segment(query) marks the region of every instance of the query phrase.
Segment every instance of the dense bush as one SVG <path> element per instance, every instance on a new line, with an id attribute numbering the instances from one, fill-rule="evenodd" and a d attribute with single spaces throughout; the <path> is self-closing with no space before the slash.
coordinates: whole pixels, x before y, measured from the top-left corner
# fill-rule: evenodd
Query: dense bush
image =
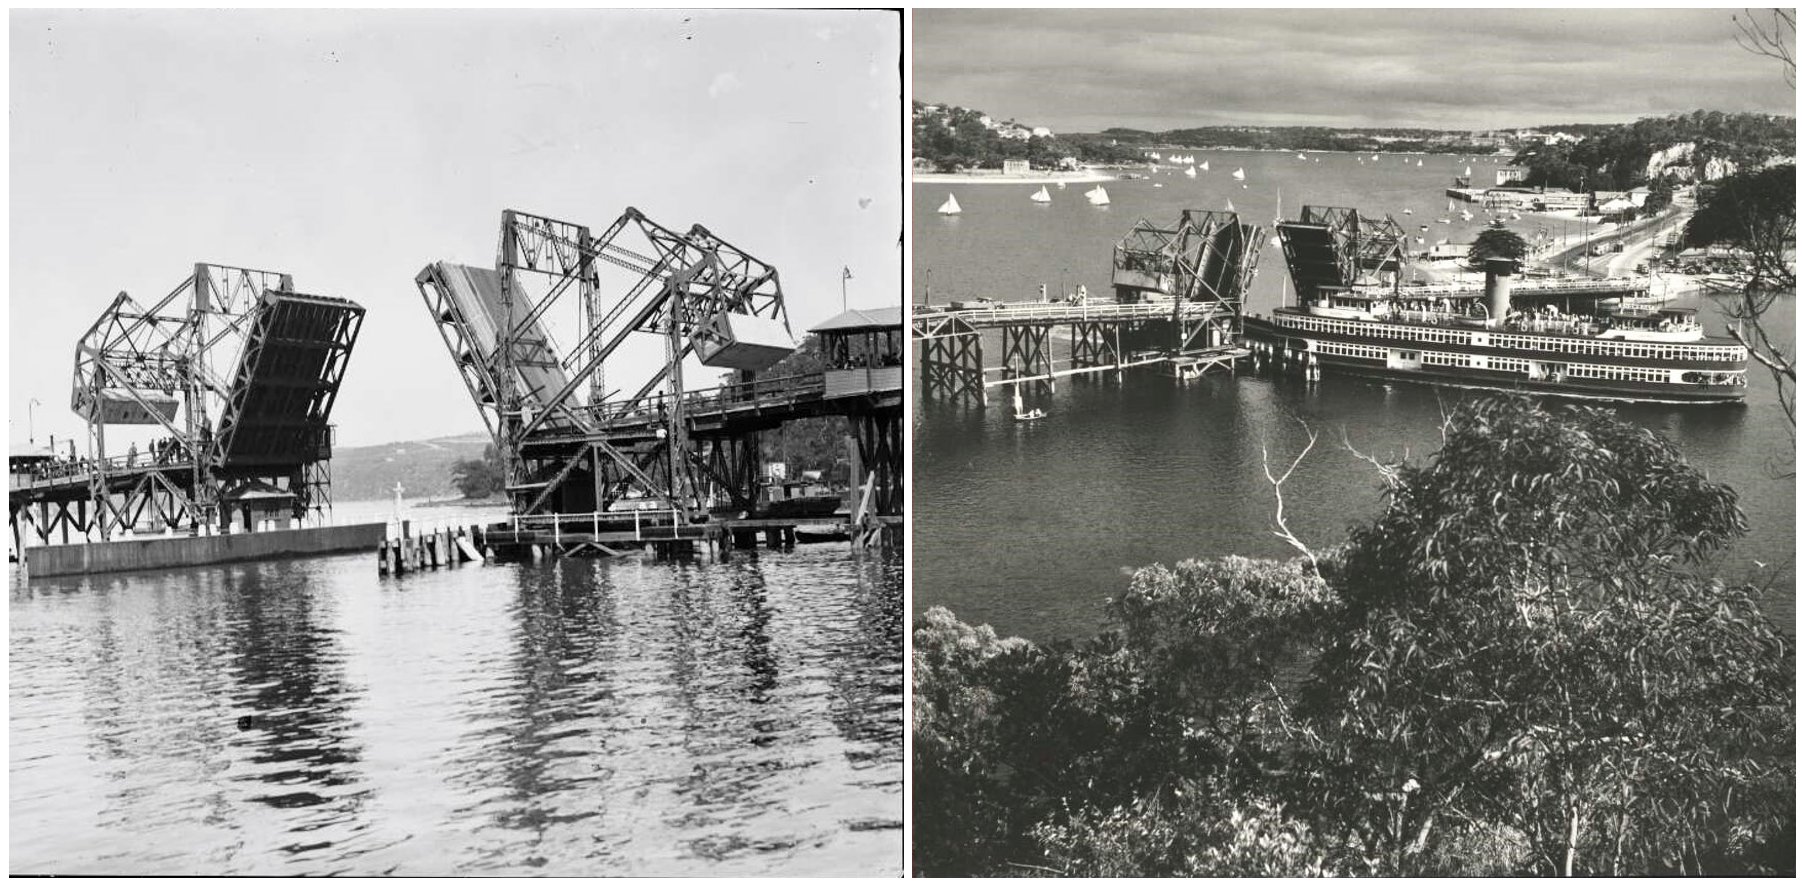
<path id="1" fill-rule="evenodd" d="M 1111 630 L 1082 644 L 1040 647 L 964 625 L 940 608 L 917 621 L 915 659 L 915 855 L 919 872 L 941 874 L 1217 875 L 1789 872 L 1793 815 L 1793 646 L 1757 608 L 1753 590 L 1698 578 L 1696 567 L 1746 530 L 1732 492 L 1688 466 L 1668 442 L 1603 412 L 1502 397 L 1465 405 L 1453 416 L 1443 449 L 1427 463 L 1392 470 L 1384 512 L 1332 552 L 1281 564 L 1234 557 L 1139 569 L 1124 596 L 1107 607 Z"/>

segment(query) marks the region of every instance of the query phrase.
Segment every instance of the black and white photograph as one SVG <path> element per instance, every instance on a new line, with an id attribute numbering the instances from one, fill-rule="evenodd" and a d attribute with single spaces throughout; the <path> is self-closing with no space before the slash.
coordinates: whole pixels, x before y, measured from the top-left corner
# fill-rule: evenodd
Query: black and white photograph
<path id="1" fill-rule="evenodd" d="M 893 10 L 17 10 L 10 12 L 8 872 L 27 875 L 896 877 L 905 870 L 905 807 L 904 12 Z"/>
<path id="2" fill-rule="evenodd" d="M 1795 875 L 1795 622 L 1796 40 L 1793 9 L 915 10 L 911 38 L 910 873 L 929 876 L 1538 876 Z"/>

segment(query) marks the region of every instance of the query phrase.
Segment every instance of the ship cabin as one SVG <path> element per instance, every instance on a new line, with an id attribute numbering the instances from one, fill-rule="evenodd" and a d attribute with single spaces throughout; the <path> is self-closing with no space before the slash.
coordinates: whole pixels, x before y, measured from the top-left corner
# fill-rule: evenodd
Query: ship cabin
<path id="1" fill-rule="evenodd" d="M 1337 319 L 1372 320 L 1388 318 L 1391 307 L 1392 294 L 1388 289 L 1369 287 L 1319 286 L 1315 293 L 1317 297 L 1306 304 L 1307 312 L 1312 315 Z"/>
<path id="2" fill-rule="evenodd" d="M 1696 320 L 1696 308 L 1669 307 L 1656 309 L 1620 307 L 1606 312 L 1604 316 L 1607 326 L 1601 337 L 1640 341 L 1698 341 L 1704 338 L 1703 326 Z"/>
<path id="3" fill-rule="evenodd" d="M 819 336 L 827 364 L 824 374 L 825 396 L 831 398 L 864 394 L 899 392 L 903 385 L 903 349 L 906 343 L 903 334 L 901 308 L 897 306 L 871 309 L 851 309 L 809 330 Z"/>

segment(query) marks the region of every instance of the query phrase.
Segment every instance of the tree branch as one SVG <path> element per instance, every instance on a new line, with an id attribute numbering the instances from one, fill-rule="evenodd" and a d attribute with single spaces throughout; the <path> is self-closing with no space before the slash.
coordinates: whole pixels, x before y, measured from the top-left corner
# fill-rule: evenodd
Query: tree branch
<path id="1" fill-rule="evenodd" d="M 1300 419 L 1296 419 L 1307 433 L 1307 444 L 1297 455 L 1281 477 L 1273 475 L 1270 464 L 1269 454 L 1265 441 L 1261 440 L 1262 465 L 1266 478 L 1273 488 L 1276 501 L 1275 522 L 1278 528 L 1273 534 L 1291 545 L 1309 559 L 1313 571 L 1319 572 L 1319 564 L 1313 551 L 1292 532 L 1285 521 L 1282 486 L 1290 477 L 1296 468 L 1317 442 L 1318 434 Z"/>

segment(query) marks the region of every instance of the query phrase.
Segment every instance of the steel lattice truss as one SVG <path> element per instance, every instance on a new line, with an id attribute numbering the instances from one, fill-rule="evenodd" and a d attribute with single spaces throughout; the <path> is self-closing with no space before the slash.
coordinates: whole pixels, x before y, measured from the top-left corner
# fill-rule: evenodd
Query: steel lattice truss
<path id="1" fill-rule="evenodd" d="M 511 210 L 503 212 L 494 272 L 436 263 L 421 271 L 415 280 L 507 465 L 509 491 L 518 513 L 532 513 L 547 505 L 579 468 L 594 477 L 590 506 L 601 508 L 631 488 L 687 510 L 697 506 L 696 473 L 745 473 L 747 440 L 712 443 L 723 451 L 703 451 L 689 441 L 682 362 L 718 338 L 717 320 L 724 315 L 761 318 L 789 326 L 777 270 L 697 224 L 684 233 L 659 225 L 632 207 L 596 236 L 587 226 Z M 663 341 L 663 359 L 636 389 L 616 398 L 606 387 L 610 366 L 625 358 L 620 349 L 636 336 L 651 336 Z M 576 302 L 575 340 L 561 354 L 551 331 L 554 317 L 569 316 L 567 301 Z M 616 291 L 602 292 L 602 268 L 613 270 L 609 278 L 626 280 Z M 543 279 L 549 287 L 536 298 L 528 294 L 527 277 Z M 752 371 L 739 371 L 740 381 L 752 381 Z"/>
<path id="2" fill-rule="evenodd" d="M 1242 223 L 1236 213 L 1184 209 L 1176 226 L 1167 229 L 1142 218 L 1114 249 L 1115 284 L 1173 296 L 1179 301 L 1211 303 L 1237 316 L 1256 271 L 1261 239 L 1261 227 Z"/>
<path id="3" fill-rule="evenodd" d="M 133 524 L 149 508 L 166 524 L 205 522 L 215 515 L 224 484 L 289 481 L 297 516 L 330 500 L 317 461 L 329 456 L 328 415 L 364 311 L 350 301 L 295 294 L 291 276 L 283 273 L 203 263 L 148 309 L 122 291 L 77 343 L 70 406 L 86 422 L 95 459 L 88 479 L 96 526 L 106 538 L 115 526 Z M 105 438 L 107 425 L 160 425 L 173 445 L 152 464 L 108 457 Z M 262 446 L 258 457 L 237 457 L 253 443 Z"/>
<path id="4" fill-rule="evenodd" d="M 1304 206 L 1298 224 L 1324 227 L 1333 246 L 1342 286 L 1350 286 L 1372 278 L 1374 274 L 1391 274 L 1393 283 L 1403 265 L 1407 235 L 1404 229 L 1390 217 L 1376 218 L 1366 216 L 1351 208 Z"/>

